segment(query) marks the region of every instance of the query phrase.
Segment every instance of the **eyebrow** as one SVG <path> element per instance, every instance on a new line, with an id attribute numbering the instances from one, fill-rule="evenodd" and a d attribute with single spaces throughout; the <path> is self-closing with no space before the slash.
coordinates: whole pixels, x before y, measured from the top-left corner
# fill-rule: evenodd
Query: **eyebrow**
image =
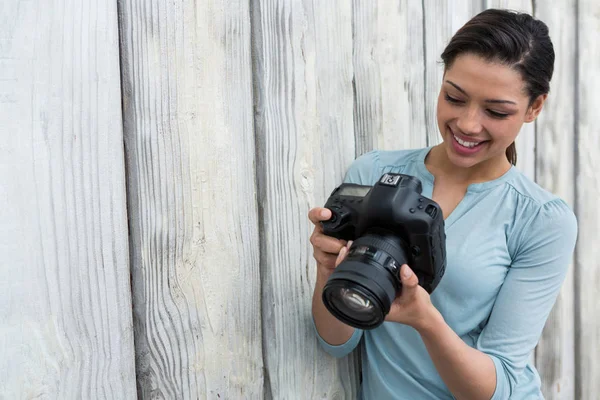
<path id="1" fill-rule="evenodd" d="M 514 102 L 509 100 L 491 99 L 486 99 L 485 102 L 490 103 L 494 103 L 498 104 L 499 103 L 501 104 L 506 103 L 516 105 L 518 104 Z M 466 95 L 469 95 L 462 88 L 453 82 L 449 80 L 446 80 L 447 84 L 448 83 L 454 87 L 459 91 Z"/>

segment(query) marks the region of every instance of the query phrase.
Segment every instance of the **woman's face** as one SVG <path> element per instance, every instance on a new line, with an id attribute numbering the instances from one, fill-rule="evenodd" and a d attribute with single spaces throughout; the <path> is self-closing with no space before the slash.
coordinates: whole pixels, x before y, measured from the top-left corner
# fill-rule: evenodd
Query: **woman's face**
<path id="1" fill-rule="evenodd" d="M 475 55 L 465 54 L 457 57 L 451 67 L 446 70 L 438 99 L 437 110 L 438 125 L 449 160 L 458 167 L 469 168 L 475 166 L 506 164 L 507 160 L 505 154 L 506 150 L 515 139 L 524 123 L 533 121 L 541 111 L 546 95 L 541 96 L 529 107 L 529 98 L 524 90 L 525 85 L 518 72 L 502 64 L 489 62 Z"/>

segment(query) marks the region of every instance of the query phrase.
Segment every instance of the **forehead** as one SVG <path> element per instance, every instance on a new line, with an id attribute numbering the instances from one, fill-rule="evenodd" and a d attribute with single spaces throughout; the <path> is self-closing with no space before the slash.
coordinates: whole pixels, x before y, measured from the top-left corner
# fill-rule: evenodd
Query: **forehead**
<path id="1" fill-rule="evenodd" d="M 517 101 L 527 98 L 525 91 L 525 84 L 520 75 L 516 70 L 498 62 L 490 62 L 478 56 L 469 54 L 465 54 L 457 57 L 451 66 L 445 72 L 444 80 L 449 80 L 459 86 L 468 93 L 471 97 L 502 98 Z"/>

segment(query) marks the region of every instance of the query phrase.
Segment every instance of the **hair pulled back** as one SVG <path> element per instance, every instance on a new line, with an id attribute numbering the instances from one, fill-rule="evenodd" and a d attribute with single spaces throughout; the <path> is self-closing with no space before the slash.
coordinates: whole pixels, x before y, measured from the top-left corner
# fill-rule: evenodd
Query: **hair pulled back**
<path id="1" fill-rule="evenodd" d="M 476 55 L 490 62 L 497 62 L 512 68 L 519 72 L 525 84 L 525 91 L 529 98 L 529 107 L 539 95 L 548 94 L 550 82 L 553 74 L 555 56 L 547 25 L 543 22 L 534 18 L 530 14 L 498 9 L 488 9 L 475 16 L 456 32 L 443 52 L 441 56 L 446 70 L 451 67 L 456 58 L 463 54 L 471 54 Z M 517 158 L 515 142 L 506 149 L 506 155 L 511 164 L 516 165 Z"/>

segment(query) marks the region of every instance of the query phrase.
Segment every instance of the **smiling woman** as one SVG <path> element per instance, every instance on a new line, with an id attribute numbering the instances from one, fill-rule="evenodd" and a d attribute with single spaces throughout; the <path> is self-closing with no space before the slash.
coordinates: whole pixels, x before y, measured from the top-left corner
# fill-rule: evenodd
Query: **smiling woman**
<path id="1" fill-rule="evenodd" d="M 356 159 L 346 174 L 346 182 L 372 186 L 385 171 L 416 176 L 422 183 L 422 196 L 431 197 L 443 210 L 446 237 L 447 267 L 440 284 L 430 296 L 408 264 L 402 265 L 399 277 L 402 289 L 381 326 L 363 331 L 344 324 L 328 312 L 322 301 L 323 288 L 336 267 L 355 246 L 324 235 L 321 222 L 332 217 L 329 209 L 315 208 L 308 214 L 315 227 L 311 240 L 317 265 L 317 278 L 313 300 L 313 317 L 319 340 L 325 349 L 335 356 L 345 356 L 362 341 L 363 357 L 362 397 L 366 399 L 395 398 L 435 399 L 519 399 L 542 398 L 539 375 L 529 359 L 563 283 L 574 248 L 577 234 L 577 220 L 566 202 L 542 188 L 516 169 L 515 140 L 524 124 L 535 121 L 545 105 L 553 72 L 554 53 L 546 25 L 527 14 L 498 10 L 487 10 L 474 17 L 455 34 L 442 55 L 445 67 L 437 108 L 437 123 L 443 141 L 437 146 L 414 150 L 369 152 Z"/>
<path id="2" fill-rule="evenodd" d="M 438 125 L 443 139 L 446 143 L 447 157 L 456 165 L 470 169 L 470 173 L 493 173 L 488 178 L 492 178 L 506 170 L 516 159 L 509 161 L 508 156 L 515 155 L 514 142 L 523 124 L 534 121 L 541 110 L 547 97 L 546 93 L 538 95 L 532 102 L 519 71 L 494 61 L 489 61 L 479 55 L 468 53 L 457 56 L 446 69 L 442 86 L 438 99 L 437 114 Z M 491 164 L 497 166 L 499 171 L 489 168 Z"/>

